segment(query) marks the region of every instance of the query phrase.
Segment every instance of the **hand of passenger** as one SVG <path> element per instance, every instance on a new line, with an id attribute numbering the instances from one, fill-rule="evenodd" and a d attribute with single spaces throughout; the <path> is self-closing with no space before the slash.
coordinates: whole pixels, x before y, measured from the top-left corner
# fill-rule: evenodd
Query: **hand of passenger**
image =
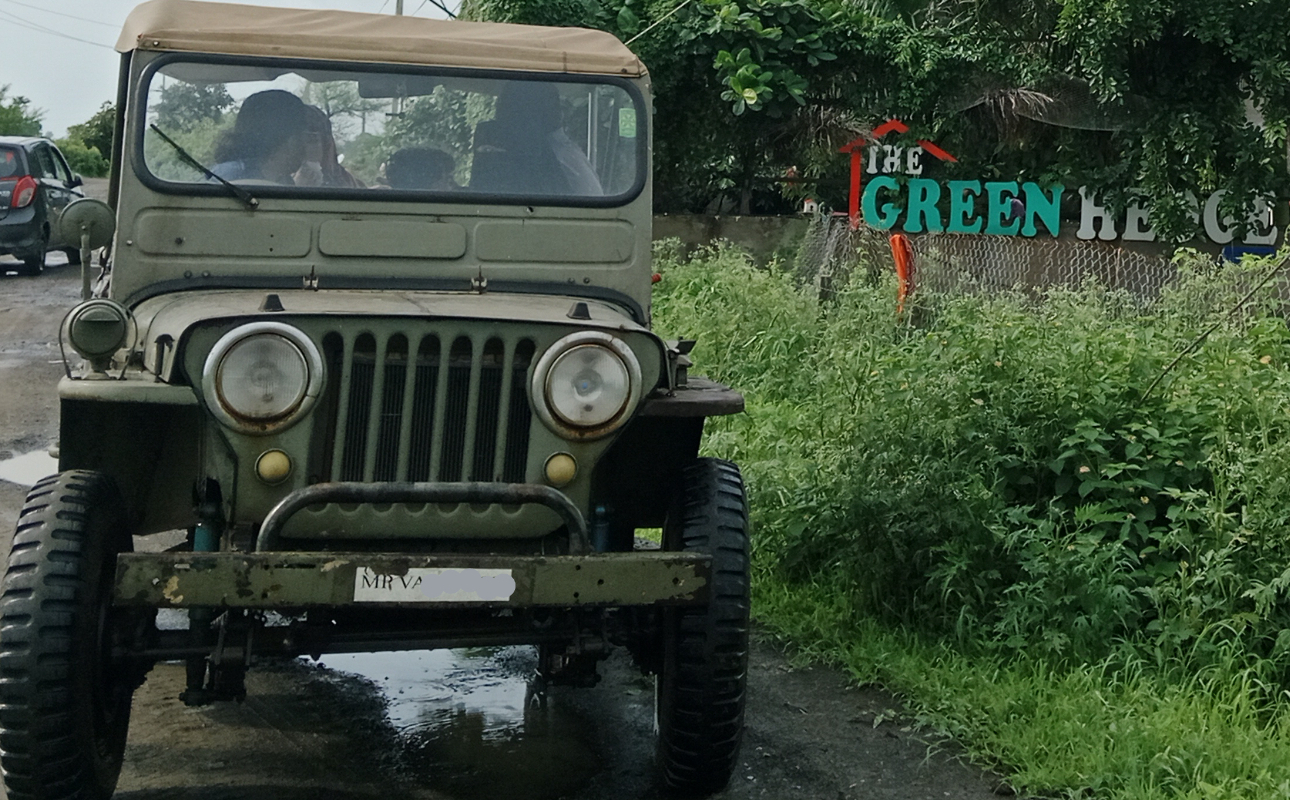
<path id="1" fill-rule="evenodd" d="M 324 185 L 324 177 L 322 168 L 320 163 L 316 161 L 305 161 L 293 176 L 294 185 L 312 187 Z"/>

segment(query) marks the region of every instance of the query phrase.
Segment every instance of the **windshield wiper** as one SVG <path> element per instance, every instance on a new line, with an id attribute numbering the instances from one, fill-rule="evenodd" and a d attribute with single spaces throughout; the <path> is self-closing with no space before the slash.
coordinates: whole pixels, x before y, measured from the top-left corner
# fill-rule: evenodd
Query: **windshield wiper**
<path id="1" fill-rule="evenodd" d="M 201 163 L 170 137 L 161 130 L 156 124 L 152 123 L 149 127 L 168 144 L 174 149 L 185 163 L 201 172 L 208 178 L 216 181 L 228 188 L 232 194 L 251 210 L 257 209 L 259 205 L 258 199 L 242 187 L 238 186 L 216 174 Z"/>

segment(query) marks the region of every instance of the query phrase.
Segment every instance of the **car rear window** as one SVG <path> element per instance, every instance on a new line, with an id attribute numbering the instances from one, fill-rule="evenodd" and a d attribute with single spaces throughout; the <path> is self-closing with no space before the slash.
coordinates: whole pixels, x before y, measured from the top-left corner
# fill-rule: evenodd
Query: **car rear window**
<path id="1" fill-rule="evenodd" d="M 0 147 L 0 179 L 19 177 L 22 173 L 22 161 L 18 152 L 15 148 L 5 147 Z"/>

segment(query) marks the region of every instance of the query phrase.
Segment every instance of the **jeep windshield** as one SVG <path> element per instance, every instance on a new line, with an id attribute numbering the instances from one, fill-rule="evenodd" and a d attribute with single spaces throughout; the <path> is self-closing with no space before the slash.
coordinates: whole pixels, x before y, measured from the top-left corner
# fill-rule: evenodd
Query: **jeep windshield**
<path id="1" fill-rule="evenodd" d="M 639 93 L 628 82 L 613 78 L 395 67 L 184 56 L 165 59 L 146 74 L 146 103 L 135 122 L 143 128 L 141 179 L 160 191 L 190 194 L 228 194 L 230 189 L 210 174 L 263 196 L 279 195 L 448 202 L 609 206 L 627 203 L 642 190 L 647 167 L 644 114 Z M 205 168 L 199 170 L 183 153 Z"/>

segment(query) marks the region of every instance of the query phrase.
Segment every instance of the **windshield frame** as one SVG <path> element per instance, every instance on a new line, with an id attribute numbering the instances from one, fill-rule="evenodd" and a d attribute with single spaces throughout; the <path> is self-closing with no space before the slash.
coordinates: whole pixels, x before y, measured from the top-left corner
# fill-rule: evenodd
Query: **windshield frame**
<path id="1" fill-rule="evenodd" d="M 161 178 L 149 170 L 143 153 L 149 110 L 146 100 L 152 80 L 163 67 L 177 62 L 235 66 L 271 66 L 288 70 L 335 70 L 359 73 L 425 75 L 483 79 L 607 85 L 620 88 L 627 93 L 635 107 L 638 120 L 649 120 L 649 107 L 639 87 L 631 80 L 616 76 L 579 73 L 550 73 L 495 69 L 477 69 L 308 59 L 241 56 L 184 52 L 164 54 L 149 62 L 140 74 L 134 93 L 135 101 L 131 116 L 133 173 L 144 186 L 161 194 L 186 196 L 235 198 L 224 185 L 172 181 Z M 259 184 L 247 187 L 258 197 L 312 200 L 362 201 L 384 203 L 432 203 L 462 205 L 571 207 L 576 208 L 613 208 L 627 205 L 642 195 L 649 177 L 651 144 L 649 122 L 637 128 L 636 173 L 634 182 L 626 191 L 613 195 L 543 195 L 392 189 L 373 191 L 369 188 L 313 187 Z"/>

